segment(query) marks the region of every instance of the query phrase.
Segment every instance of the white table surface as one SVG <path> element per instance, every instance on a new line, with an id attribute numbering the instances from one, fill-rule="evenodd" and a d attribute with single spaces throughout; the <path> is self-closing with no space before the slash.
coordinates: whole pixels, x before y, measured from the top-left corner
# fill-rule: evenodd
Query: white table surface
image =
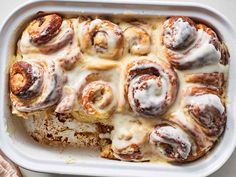
<path id="1" fill-rule="evenodd" d="M 235 13 L 236 7 L 236 0 L 186 0 L 184 1 L 202 3 L 213 7 L 218 10 L 226 16 L 232 22 L 235 27 L 236 25 L 236 11 Z M 211 177 L 232 177 L 236 176 L 236 150 L 231 157 L 222 168 L 210 176 Z M 0 23 L 2 23 L 5 18 L 9 15 L 9 13 L 19 5 L 20 5 L 26 1 L 28 0 L 5 0 L 1 2 L 0 11 Z M 24 177 L 73 177 L 71 176 L 66 175 L 50 174 L 45 174 L 32 172 L 27 170 L 21 169 L 22 172 Z M 179 1 L 177 0 L 168 0 L 171 1 Z M 166 1 L 164 0 L 158 0 L 161 1 Z"/>

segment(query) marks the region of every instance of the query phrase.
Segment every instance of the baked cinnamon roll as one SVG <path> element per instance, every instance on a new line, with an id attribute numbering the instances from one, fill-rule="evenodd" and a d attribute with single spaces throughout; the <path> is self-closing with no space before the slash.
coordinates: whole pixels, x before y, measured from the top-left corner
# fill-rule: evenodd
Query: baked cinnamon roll
<path id="1" fill-rule="evenodd" d="M 154 152 L 157 152 L 160 156 L 168 161 L 176 162 L 180 162 L 187 161 L 193 158 L 194 143 L 192 140 L 191 136 L 179 127 L 177 125 L 169 123 L 164 123 L 159 125 L 158 125 L 154 128 L 150 134 L 150 139 L 149 141 L 152 146 Z"/>
<path id="2" fill-rule="evenodd" d="M 30 60 L 26 61 L 18 61 L 11 66 L 10 73 L 10 87 L 11 95 L 10 95 L 13 106 L 17 111 L 24 112 L 30 112 L 44 109 L 53 105 L 60 99 L 62 87 L 62 72 L 57 67 L 54 62 L 50 61 L 41 61 Z"/>
<path id="3" fill-rule="evenodd" d="M 51 53 L 57 51 L 66 45 L 70 42 L 71 42 L 74 34 L 74 31 L 73 26 L 71 20 L 63 20 L 59 15 L 55 14 L 50 14 L 52 15 L 46 15 L 38 18 L 32 21 L 23 33 L 21 39 L 19 43 L 19 48 L 20 50 L 23 54 L 39 52 L 46 53 Z"/>
<path id="4" fill-rule="evenodd" d="M 127 65 L 126 76 L 127 82 L 125 86 L 125 93 L 127 96 L 128 101 L 130 106 L 134 112 L 143 116 L 148 117 L 153 117 L 161 115 L 165 113 L 173 103 L 175 101 L 178 90 L 178 78 L 175 72 L 168 63 L 160 60 L 154 61 L 147 59 L 143 59 L 141 60 L 137 60 Z"/>
<path id="5" fill-rule="evenodd" d="M 79 29 L 79 38 L 81 50 L 88 53 L 92 55 L 96 55 L 102 58 L 109 59 L 117 59 L 122 55 L 123 51 L 123 36 L 122 31 L 119 26 L 107 20 L 96 19 L 94 20 L 88 20 L 81 23 Z"/>
<path id="6" fill-rule="evenodd" d="M 136 26 L 131 26 L 125 29 L 123 33 L 124 34 L 125 42 L 125 47 L 128 51 L 130 53 L 134 55 L 145 55 L 149 53 L 151 49 L 151 39 L 150 35 L 145 28 L 140 25 L 134 25 Z"/>
<path id="7" fill-rule="evenodd" d="M 146 160 L 144 159 L 142 150 L 141 150 L 148 139 L 148 129 L 143 125 L 141 121 L 136 118 L 128 117 L 130 116 L 124 116 L 126 117 L 122 117 L 122 119 L 118 119 L 114 118 L 114 129 L 112 132 L 111 137 L 112 143 L 111 145 L 111 149 L 115 158 L 126 161 L 142 161 Z"/>
<path id="8" fill-rule="evenodd" d="M 224 105 L 217 91 L 213 89 L 205 87 L 189 87 L 186 91 L 184 101 L 186 115 L 187 113 L 201 128 L 205 133 L 209 136 L 217 137 L 221 135 L 224 129 L 226 122 L 226 110 Z"/>
<path id="9" fill-rule="evenodd" d="M 87 122 L 96 122 L 107 123 L 109 119 L 115 110 L 116 108 L 117 103 L 115 95 L 113 86 L 108 82 L 101 80 L 99 74 L 97 73 L 90 73 L 92 74 L 88 74 L 85 78 L 84 81 L 78 89 L 77 93 L 77 97 L 79 106 L 72 112 L 73 116 L 79 120 Z"/>
<path id="10" fill-rule="evenodd" d="M 223 47 L 215 32 L 210 28 L 202 24 L 195 24 L 190 18 L 186 17 L 172 17 L 168 19 L 168 20 L 164 22 L 162 38 L 163 38 L 163 43 L 166 48 L 166 52 L 167 58 L 173 66 L 179 69 L 186 69 L 204 66 L 218 63 L 225 64 L 228 56 L 226 51 L 227 49 Z"/>

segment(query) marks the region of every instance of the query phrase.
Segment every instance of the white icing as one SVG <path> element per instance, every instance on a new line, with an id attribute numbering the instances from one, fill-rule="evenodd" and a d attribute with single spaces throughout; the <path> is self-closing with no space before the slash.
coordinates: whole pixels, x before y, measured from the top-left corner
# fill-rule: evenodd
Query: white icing
<path id="1" fill-rule="evenodd" d="M 71 113 L 73 108 L 76 97 L 76 91 L 70 87 L 66 86 L 64 86 L 63 91 L 62 98 L 60 102 L 58 104 L 55 110 L 55 112 L 60 113 Z"/>
<path id="2" fill-rule="evenodd" d="M 113 130 L 111 134 L 112 146 L 113 151 L 119 153 L 125 153 L 127 152 L 122 152 L 122 150 L 126 151 L 133 150 L 129 148 L 132 144 L 134 144 L 140 146 L 142 146 L 146 140 L 147 134 L 148 133 L 146 127 L 140 122 L 138 118 L 135 118 L 128 115 L 124 115 L 118 114 L 113 119 L 114 130 Z"/>
<path id="3" fill-rule="evenodd" d="M 219 50 L 216 50 L 215 46 L 214 45 L 210 43 L 211 37 L 211 36 L 201 29 L 199 29 L 197 33 L 197 37 L 194 43 L 184 50 L 177 50 L 179 51 L 169 50 L 169 51 L 173 57 L 172 60 L 177 62 L 181 65 L 183 65 L 187 63 L 193 63 L 193 66 L 200 66 L 203 62 L 205 66 L 206 65 L 214 64 L 218 63 L 221 57 L 221 54 Z"/>
<path id="4" fill-rule="evenodd" d="M 180 155 L 183 159 L 187 159 L 188 156 L 191 150 L 191 142 L 190 142 L 187 134 L 181 130 L 181 129 L 170 126 L 166 126 L 155 129 L 154 129 L 150 135 L 150 141 L 152 144 L 156 144 L 158 142 L 165 143 L 171 145 Z M 180 146 L 182 146 L 181 145 L 175 142 L 164 138 L 158 135 L 161 135 L 170 139 L 174 139 L 176 141 L 183 143 L 186 147 L 185 151 L 182 150 Z M 161 149 L 160 149 L 161 153 L 166 153 Z"/>
<path id="5" fill-rule="evenodd" d="M 138 100 L 139 100 L 140 106 L 142 108 L 148 108 L 153 106 L 155 107 L 159 107 L 165 102 L 165 98 L 168 87 L 167 87 L 168 85 L 164 79 L 162 77 L 161 79 L 161 82 L 162 84 L 160 88 L 157 83 L 157 80 L 153 79 L 150 79 L 145 82 L 147 85 L 147 89 L 143 90 L 137 89 L 139 90 L 134 90 L 134 95 L 130 94 L 129 95 L 129 100 L 132 101 L 133 99 L 134 98 Z M 138 81 L 140 77 L 136 77 L 135 79 L 131 81 L 129 89 L 129 93 L 132 93 L 132 88 L 134 88 L 138 87 L 139 84 L 136 82 Z"/>
<path id="6" fill-rule="evenodd" d="M 135 65 L 135 66 L 131 68 L 131 70 L 136 69 L 155 68 L 159 71 L 160 75 L 160 76 L 155 79 L 150 79 L 144 82 L 148 85 L 146 89 L 133 89 L 135 88 L 139 88 L 140 84 L 138 82 L 141 76 L 138 76 L 131 80 L 128 90 L 128 99 L 131 106 L 134 111 L 136 110 L 136 105 L 134 100 L 136 99 L 139 100 L 140 106 L 140 108 L 148 108 L 152 107 L 156 108 L 153 113 L 153 114 L 157 114 L 161 112 L 162 112 L 162 106 L 166 101 L 166 96 L 171 90 L 169 78 L 168 76 L 163 70 L 160 66 L 152 64 L 147 64 L 143 65 Z M 159 78 L 161 84 L 160 87 L 157 83 L 157 82 Z M 148 72 L 147 75 L 149 74 Z"/>
<path id="7" fill-rule="evenodd" d="M 181 45 L 183 45 L 184 42 L 185 44 L 184 46 L 188 45 L 189 43 L 195 39 L 196 35 L 197 32 L 195 27 L 190 25 L 188 22 L 184 21 L 183 20 L 182 18 L 178 18 L 174 23 L 173 27 L 171 28 L 168 26 L 169 22 L 169 20 L 165 22 L 166 27 L 164 33 L 164 42 L 169 45 L 172 44 L 173 48 L 175 48 Z"/>
<path id="8" fill-rule="evenodd" d="M 36 66 L 36 68 L 32 62 L 32 73 L 33 77 L 40 78 L 36 80 L 33 84 L 28 90 L 31 91 L 40 90 L 41 88 L 42 87 L 38 88 L 42 78 L 40 77 L 43 77 L 43 71 Z"/>
<path id="9" fill-rule="evenodd" d="M 172 118 L 174 122 L 176 122 L 184 127 L 185 127 L 189 130 L 190 130 L 193 135 L 194 136 L 198 137 L 198 144 L 201 145 L 203 149 L 209 149 L 212 145 L 212 141 L 209 140 L 207 136 L 203 131 L 201 128 L 202 127 L 196 126 L 198 125 L 194 123 L 191 117 L 185 115 L 184 110 L 179 108 L 172 114 Z M 196 149 L 196 147 L 195 145 L 193 149 Z"/>
<path id="10" fill-rule="evenodd" d="M 212 106 L 214 107 L 222 114 L 224 113 L 225 109 L 220 99 L 217 95 L 211 94 L 202 94 L 204 95 L 200 95 L 190 96 L 186 97 L 185 100 L 186 105 L 197 105 L 195 104 L 199 105 L 200 110 L 204 110 L 206 105 Z"/>
<path id="11" fill-rule="evenodd" d="M 72 88 L 76 90 L 77 90 L 81 89 L 79 88 L 85 85 L 86 81 L 86 77 L 87 77 L 94 72 L 86 70 L 85 71 L 81 71 L 81 68 L 77 68 L 71 71 L 67 72 L 67 85 L 68 85 Z"/>

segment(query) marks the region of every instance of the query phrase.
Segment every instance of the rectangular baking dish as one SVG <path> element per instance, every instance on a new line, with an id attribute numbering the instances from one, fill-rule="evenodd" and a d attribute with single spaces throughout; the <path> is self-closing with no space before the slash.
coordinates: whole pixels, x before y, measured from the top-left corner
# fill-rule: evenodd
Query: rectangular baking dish
<path id="1" fill-rule="evenodd" d="M 160 175 L 169 176 L 179 175 L 184 176 L 206 176 L 214 172 L 224 164 L 233 152 L 236 142 L 236 121 L 234 118 L 236 115 L 236 93 L 233 91 L 236 90 L 236 81 L 233 80 L 236 75 L 236 60 L 233 59 L 236 57 L 236 46 L 234 41 L 235 37 L 235 32 L 229 21 L 221 14 L 209 7 L 193 3 L 175 3 L 171 2 L 143 1 L 138 2 L 126 1 L 106 0 L 100 1 L 94 0 L 87 2 L 85 0 L 69 1 L 58 0 L 54 1 L 44 0 L 39 0 L 27 3 L 16 9 L 6 20 L 1 27 L 0 40 L 0 64 L 1 68 L 0 81 L 0 146 L 2 150 L 9 158 L 22 167 L 34 171 L 55 173 L 81 175 L 108 176 L 130 176 L 140 177 L 147 176 L 151 177 Z M 97 153 L 88 151 L 83 149 L 69 149 L 64 150 L 40 145 L 33 141 L 26 133 L 18 120 L 12 117 L 9 110 L 8 91 L 8 75 L 9 57 L 13 54 L 15 43 L 23 26 L 24 28 L 24 23 L 35 17 L 35 14 L 40 11 L 51 12 L 57 12 L 61 14 L 77 15 L 80 14 L 96 14 L 146 16 L 159 16 L 182 15 L 192 17 L 209 24 L 215 28 L 220 36 L 226 43 L 229 49 L 231 56 L 229 72 L 228 100 L 227 109 L 228 113 L 227 126 L 223 137 L 211 153 L 196 162 L 182 165 L 172 165 L 164 163 L 137 163 L 114 161 L 100 158 Z"/>

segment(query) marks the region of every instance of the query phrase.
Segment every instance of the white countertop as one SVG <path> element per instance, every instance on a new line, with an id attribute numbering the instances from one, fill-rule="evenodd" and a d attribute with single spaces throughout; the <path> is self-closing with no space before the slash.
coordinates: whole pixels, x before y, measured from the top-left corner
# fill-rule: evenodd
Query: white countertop
<path id="1" fill-rule="evenodd" d="M 218 10 L 226 16 L 232 22 L 235 27 L 236 25 L 236 11 L 235 13 L 236 1 L 234 0 L 186 0 L 184 1 L 202 3 L 213 7 Z M 222 168 L 210 176 L 213 177 L 232 177 L 236 176 L 236 150 L 231 157 Z M 19 5 L 28 0 L 8 0 L 2 2 L 0 8 L 0 23 L 4 22 L 3 21 L 9 13 Z M 27 170 L 22 169 L 23 176 L 26 177 L 71 177 L 67 175 L 47 174 L 46 174 L 31 172 Z M 179 1 L 177 0 L 168 0 L 171 1 Z M 161 1 L 166 1 L 164 0 L 158 0 Z"/>

